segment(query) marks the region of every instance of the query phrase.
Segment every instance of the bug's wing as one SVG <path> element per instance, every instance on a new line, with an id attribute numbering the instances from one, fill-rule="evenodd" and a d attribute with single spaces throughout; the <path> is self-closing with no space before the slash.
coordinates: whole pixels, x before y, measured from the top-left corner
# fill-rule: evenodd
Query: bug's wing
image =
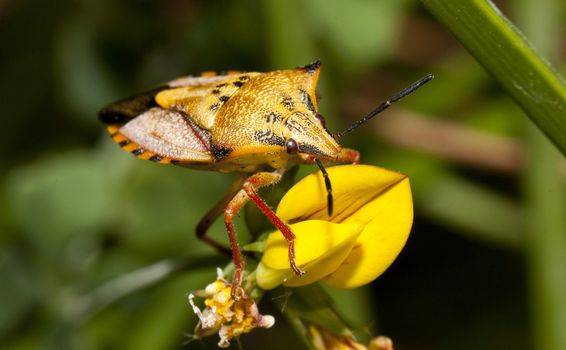
<path id="1" fill-rule="evenodd" d="M 153 107 L 140 114 L 123 125 L 110 125 L 108 129 L 114 141 L 124 149 L 140 158 L 162 163 L 181 162 L 188 164 L 210 163 L 214 161 L 210 143 L 210 134 L 196 125 L 189 117 L 182 113 L 157 107 Z"/>
<path id="2" fill-rule="evenodd" d="M 150 91 L 134 95 L 106 106 L 99 113 L 99 117 L 105 124 L 112 125 L 122 125 L 144 112 L 150 108 L 158 106 L 155 98 L 158 93 L 165 90 L 182 87 L 187 87 L 184 97 L 196 96 L 201 97 L 207 93 L 217 85 L 236 75 L 244 74 L 240 71 L 214 72 L 208 71 L 202 73 L 198 76 L 186 76 L 178 78 Z"/>
<path id="3" fill-rule="evenodd" d="M 156 106 L 155 97 L 159 92 L 168 88 L 168 86 L 162 86 L 144 93 L 135 95 L 113 103 L 103 108 L 99 113 L 99 117 L 102 122 L 109 125 L 123 125 L 129 121 L 151 108 Z"/>
<path id="4" fill-rule="evenodd" d="M 216 158 L 212 149 L 209 129 L 214 125 L 214 119 L 217 111 L 250 77 L 259 73 L 244 73 L 236 71 L 230 71 L 225 73 L 205 72 L 198 76 L 188 76 L 179 78 L 151 91 L 116 102 L 102 109 L 99 114 L 100 119 L 108 125 L 108 129 L 114 140 L 126 150 L 141 158 L 163 163 L 180 162 L 184 165 L 213 163 Z"/>

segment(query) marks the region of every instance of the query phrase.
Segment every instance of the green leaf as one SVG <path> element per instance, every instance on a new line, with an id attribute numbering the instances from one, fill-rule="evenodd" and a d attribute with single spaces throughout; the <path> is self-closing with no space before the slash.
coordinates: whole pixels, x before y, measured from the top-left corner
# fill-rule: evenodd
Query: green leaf
<path id="1" fill-rule="evenodd" d="M 515 100 L 532 120 L 562 152 L 566 155 L 566 86 L 563 80 L 537 52 L 513 24 L 503 16 L 491 2 L 484 0 L 420 0 L 430 12 L 443 24 L 501 85 Z"/>
<path id="2" fill-rule="evenodd" d="M 47 158 L 20 168 L 10 174 L 6 182 L 7 194 L 16 223 L 39 252 L 55 262 L 75 268 L 84 264 L 86 259 L 82 252 L 92 252 L 92 238 L 99 234 L 114 201 L 118 179 L 122 176 L 128 164 L 119 162 L 110 166 L 111 159 L 105 160 L 99 158 L 96 152 L 76 151 Z M 65 258 L 73 259 L 65 262 Z M 71 247 L 70 242 L 76 243 Z"/>
<path id="3" fill-rule="evenodd" d="M 8 335 L 13 328 L 28 317 L 36 303 L 36 289 L 31 277 L 26 263 L 15 252 L 9 251 L 4 251 L 0 253 L 0 279 L 3 285 L 0 289 L 0 321 L 0 337 Z"/>
<path id="4" fill-rule="evenodd" d="M 146 299 L 143 307 L 132 313 L 133 318 L 127 330 L 128 336 L 123 337 L 119 349 L 172 349 L 177 348 L 185 341 L 190 339 L 182 334 L 192 333 L 197 320 L 187 300 L 187 293 L 203 288 L 215 278 L 214 270 L 201 270 L 184 274 L 166 283 L 155 290 L 150 297 Z"/>

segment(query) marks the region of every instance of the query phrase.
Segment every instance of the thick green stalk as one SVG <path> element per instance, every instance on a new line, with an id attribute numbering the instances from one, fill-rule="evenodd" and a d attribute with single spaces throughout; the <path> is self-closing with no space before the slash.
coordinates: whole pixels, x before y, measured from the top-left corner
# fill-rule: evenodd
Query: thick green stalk
<path id="1" fill-rule="evenodd" d="M 420 0 L 427 8 L 465 47 L 519 104 L 530 118 L 565 155 L 566 153 L 566 85 L 562 79 L 530 45 L 525 38 L 498 10 L 492 3 L 486 0 Z"/>
<path id="2" fill-rule="evenodd" d="M 523 180 L 527 211 L 525 237 L 525 251 L 527 259 L 533 332 L 533 348 L 544 350 L 553 350 L 566 349 L 566 333 L 563 328 L 566 323 L 566 185 L 560 170 L 561 156 L 541 133 L 531 125 L 527 125 L 527 139 L 529 155 L 528 163 Z M 521 0 L 515 7 L 518 19 L 518 23 L 532 40 L 547 57 L 558 57 L 557 48 L 559 44 L 560 28 L 561 0 L 541 0 L 536 2 Z"/>
<path id="3" fill-rule="evenodd" d="M 526 221 L 524 246 L 527 260 L 528 278 L 530 293 L 530 306 L 534 336 L 534 348 L 542 350 L 559 350 L 566 349 L 566 286 L 566 192 L 564 184 L 564 178 L 559 171 L 559 161 L 563 158 L 539 130 L 530 125 L 528 126 L 529 158 L 528 167 L 524 175 L 524 188 L 526 200 Z"/>

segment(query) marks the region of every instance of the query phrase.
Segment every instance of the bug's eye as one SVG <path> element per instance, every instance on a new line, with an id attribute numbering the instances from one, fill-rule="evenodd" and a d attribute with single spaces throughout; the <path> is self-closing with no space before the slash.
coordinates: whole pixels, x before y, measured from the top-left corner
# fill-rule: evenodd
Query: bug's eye
<path id="1" fill-rule="evenodd" d="M 298 152 L 298 145 L 296 141 L 294 139 L 290 138 L 286 141 L 285 148 L 286 146 L 286 152 L 290 154 L 294 154 Z"/>
<path id="2" fill-rule="evenodd" d="M 325 127 L 325 119 L 321 114 L 317 113 L 316 116 L 316 117 L 323 127 Z"/>

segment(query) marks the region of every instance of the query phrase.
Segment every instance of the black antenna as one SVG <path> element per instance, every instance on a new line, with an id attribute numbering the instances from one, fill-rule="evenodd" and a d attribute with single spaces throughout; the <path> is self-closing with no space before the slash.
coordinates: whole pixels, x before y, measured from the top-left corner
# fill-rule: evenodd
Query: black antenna
<path id="1" fill-rule="evenodd" d="M 355 122 L 343 131 L 334 134 L 333 137 L 337 140 L 346 134 L 354 130 L 371 119 L 375 116 L 383 111 L 389 107 L 393 103 L 398 101 L 404 97 L 410 94 L 434 78 L 432 74 L 428 74 L 428 75 L 415 82 L 411 85 L 390 99 L 386 101 L 381 104 L 376 108 L 365 116 L 359 120 Z"/>
<path id="2" fill-rule="evenodd" d="M 324 178 L 326 190 L 327 190 L 327 212 L 329 217 L 332 216 L 333 210 L 333 203 L 332 188 L 330 179 L 328 174 L 322 163 L 319 159 L 315 158 L 314 160 L 321 171 Z"/>

